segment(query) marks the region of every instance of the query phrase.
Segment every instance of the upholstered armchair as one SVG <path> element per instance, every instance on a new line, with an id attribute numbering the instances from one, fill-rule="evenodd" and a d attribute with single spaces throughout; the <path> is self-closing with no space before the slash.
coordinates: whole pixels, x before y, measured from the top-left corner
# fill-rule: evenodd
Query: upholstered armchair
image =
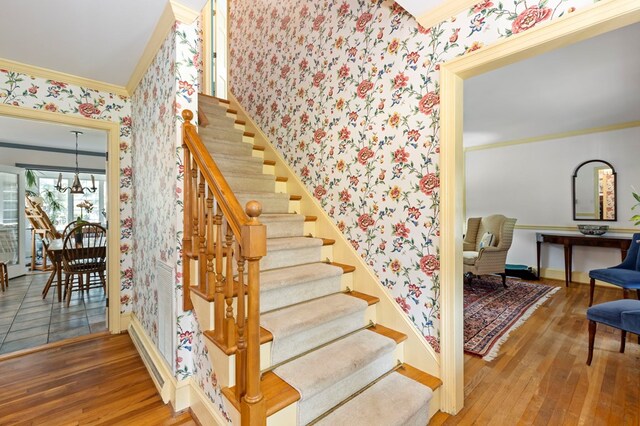
<path id="1" fill-rule="evenodd" d="M 481 218 L 468 218 L 467 229 L 463 245 L 463 259 L 464 273 L 473 275 L 498 274 L 502 276 L 503 285 L 506 289 L 505 265 L 508 251 L 511 246 L 516 219 L 506 217 L 502 215 L 493 215 Z"/>

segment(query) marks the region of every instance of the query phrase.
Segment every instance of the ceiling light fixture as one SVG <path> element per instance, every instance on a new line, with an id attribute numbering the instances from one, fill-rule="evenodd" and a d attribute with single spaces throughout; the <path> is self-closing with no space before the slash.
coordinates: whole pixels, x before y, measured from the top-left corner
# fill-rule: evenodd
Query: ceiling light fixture
<path id="1" fill-rule="evenodd" d="M 54 186 L 59 192 L 63 192 L 70 191 L 71 194 L 83 194 L 87 191 L 94 193 L 97 189 L 95 185 L 95 180 L 93 175 L 91 175 L 92 187 L 83 187 L 80 182 L 79 176 L 78 157 L 78 135 L 84 133 L 80 131 L 70 131 L 75 134 L 75 140 L 76 146 L 75 153 L 76 163 L 75 174 L 73 182 L 71 187 L 62 187 L 62 173 L 59 174 L 58 183 Z"/>

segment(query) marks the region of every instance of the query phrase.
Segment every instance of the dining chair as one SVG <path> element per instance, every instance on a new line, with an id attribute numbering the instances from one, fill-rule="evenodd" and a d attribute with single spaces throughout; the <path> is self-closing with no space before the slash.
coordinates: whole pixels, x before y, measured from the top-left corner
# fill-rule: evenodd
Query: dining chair
<path id="1" fill-rule="evenodd" d="M 72 291 L 78 291 L 83 292 L 90 289 L 90 275 L 96 273 L 99 278 L 99 284 L 106 293 L 106 282 L 105 278 L 106 264 L 106 229 L 100 225 L 88 223 L 82 223 L 71 229 L 64 239 L 62 254 L 63 266 L 63 270 L 65 273 L 65 287 L 64 294 L 66 301 L 66 305 L 69 307 Z M 74 286 L 75 282 L 75 278 L 77 278 L 77 287 Z"/>
<path id="2" fill-rule="evenodd" d="M 629 298 L 629 291 L 635 289 L 639 300 L 640 298 L 640 233 L 635 233 L 632 237 L 632 241 L 628 250 L 627 255 L 621 264 L 608 268 L 591 270 L 589 273 L 590 281 L 590 291 L 589 306 L 592 306 L 594 300 L 595 282 L 597 280 L 612 284 L 622 288 L 623 292 L 623 296 L 625 299 Z"/>
<path id="3" fill-rule="evenodd" d="M 79 225 L 78 220 L 75 220 L 67 224 L 63 231 L 62 236 L 61 238 L 65 238 L 69 233 L 69 232 L 77 226 Z"/>

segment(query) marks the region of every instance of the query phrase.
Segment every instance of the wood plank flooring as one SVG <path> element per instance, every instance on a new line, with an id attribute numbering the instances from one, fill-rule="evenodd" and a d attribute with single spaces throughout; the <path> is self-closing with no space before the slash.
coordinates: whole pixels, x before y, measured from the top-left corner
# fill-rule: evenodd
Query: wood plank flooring
<path id="1" fill-rule="evenodd" d="M 588 302 L 588 285 L 573 283 L 567 290 L 563 282 L 546 280 L 545 283 L 561 287 L 560 291 L 535 312 L 504 344 L 497 359 L 488 363 L 477 357 L 465 354 L 465 408 L 453 418 L 441 413 L 432 420 L 431 425 L 631 425 L 640 425 L 640 346 L 635 335 L 629 335 L 625 354 L 619 354 L 619 331 L 598 324 L 595 344 L 594 359 L 591 367 L 586 366 L 588 337 L 586 314 Z M 622 298 L 622 291 L 614 289 L 596 288 L 596 304 Z"/>
<path id="2" fill-rule="evenodd" d="M 170 407 L 162 402 L 151 379 L 128 334 L 103 336 L 10 359 L 0 360 L 0 425 L 196 425 L 189 413 L 183 413 L 173 417 Z"/>

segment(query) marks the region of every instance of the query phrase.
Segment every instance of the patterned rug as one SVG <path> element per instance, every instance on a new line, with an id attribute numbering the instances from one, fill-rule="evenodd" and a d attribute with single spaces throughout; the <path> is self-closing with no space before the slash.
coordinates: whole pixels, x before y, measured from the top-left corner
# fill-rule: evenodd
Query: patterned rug
<path id="1" fill-rule="evenodd" d="M 464 329 L 465 341 L 464 346 L 465 352 L 483 357 L 484 361 L 490 361 L 496 358 L 500 347 L 512 332 L 528 319 L 532 313 L 560 288 L 547 285 L 508 279 L 507 284 L 509 288 L 505 289 L 502 285 L 502 278 L 495 276 L 482 276 L 473 278 L 472 284 L 464 284 Z"/>

